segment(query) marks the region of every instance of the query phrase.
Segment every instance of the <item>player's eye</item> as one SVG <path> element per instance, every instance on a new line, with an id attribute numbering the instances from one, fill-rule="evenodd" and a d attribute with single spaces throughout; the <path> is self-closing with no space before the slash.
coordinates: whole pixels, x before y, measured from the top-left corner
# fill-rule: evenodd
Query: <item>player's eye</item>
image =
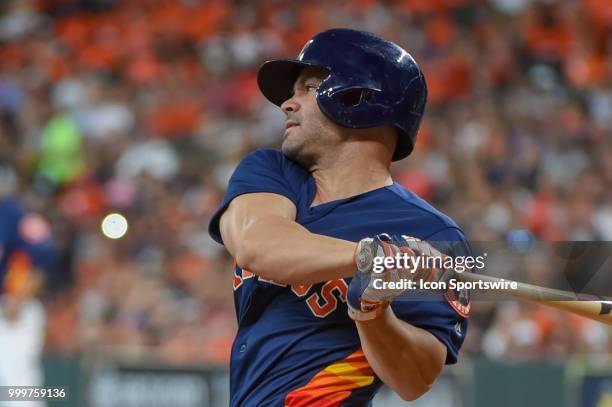
<path id="1" fill-rule="evenodd" d="M 308 93 L 311 90 L 316 90 L 318 87 L 318 85 L 311 84 L 307 84 L 306 86 L 305 84 L 305 88 Z"/>

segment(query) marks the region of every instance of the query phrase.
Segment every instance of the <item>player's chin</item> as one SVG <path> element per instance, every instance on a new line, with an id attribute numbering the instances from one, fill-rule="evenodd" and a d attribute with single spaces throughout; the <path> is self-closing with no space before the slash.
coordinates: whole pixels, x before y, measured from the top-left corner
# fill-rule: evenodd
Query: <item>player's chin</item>
<path id="1" fill-rule="evenodd" d="M 312 163 L 313 159 L 310 154 L 307 153 L 306 143 L 298 137 L 294 137 L 293 134 L 291 137 L 287 137 L 283 142 L 281 148 L 282 153 L 288 158 L 296 162 L 305 168 L 309 168 Z"/>
<path id="2" fill-rule="evenodd" d="M 299 156 L 300 151 L 304 148 L 304 143 L 300 136 L 295 134 L 290 135 L 286 134 L 283 141 L 281 147 L 283 154 L 289 158 L 294 159 Z"/>
<path id="3" fill-rule="evenodd" d="M 298 155 L 294 149 L 288 148 L 286 147 L 285 143 L 282 144 L 281 150 L 283 154 L 286 157 L 294 161 L 298 161 L 297 160 Z"/>

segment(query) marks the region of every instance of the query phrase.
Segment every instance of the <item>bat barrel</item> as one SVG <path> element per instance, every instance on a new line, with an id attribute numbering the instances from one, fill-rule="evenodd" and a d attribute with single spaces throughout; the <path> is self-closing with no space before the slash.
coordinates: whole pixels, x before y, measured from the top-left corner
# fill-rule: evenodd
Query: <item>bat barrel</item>
<path id="1" fill-rule="evenodd" d="M 612 299 L 585 295 L 518 282 L 515 282 L 517 288 L 506 288 L 492 289 L 491 291 L 506 293 L 514 297 L 531 301 L 573 313 L 611 325 L 612 325 Z M 477 282 L 479 281 L 491 283 L 503 281 L 512 282 L 511 280 L 505 280 L 495 277 L 471 273 L 455 273 L 456 277 L 463 281 L 472 282 Z"/>

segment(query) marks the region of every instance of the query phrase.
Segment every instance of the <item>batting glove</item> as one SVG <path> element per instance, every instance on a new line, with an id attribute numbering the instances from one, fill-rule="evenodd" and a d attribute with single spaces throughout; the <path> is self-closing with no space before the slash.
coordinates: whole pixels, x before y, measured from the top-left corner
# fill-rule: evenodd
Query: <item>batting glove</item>
<path id="1" fill-rule="evenodd" d="M 381 280 L 376 284 L 380 287 L 380 282 L 397 282 L 404 278 L 409 278 L 409 271 L 394 267 L 387 268 L 382 265 L 382 270 L 375 271 L 375 258 L 392 257 L 403 251 L 410 255 L 414 254 L 406 247 L 401 249 L 396 245 L 391 243 L 391 238 L 385 233 L 374 237 L 362 239 L 358 244 L 355 253 L 355 261 L 357 270 L 348 288 L 347 297 L 348 312 L 351 319 L 361 321 L 375 319 L 381 315 L 392 300 L 406 290 L 394 289 L 385 289 L 375 288 L 375 280 Z"/>
<path id="2" fill-rule="evenodd" d="M 348 288 L 347 297 L 348 312 L 351 319 L 362 321 L 375 319 L 381 316 L 391 301 L 405 292 L 407 288 L 388 288 L 388 284 L 382 288 L 384 282 L 398 283 L 402 280 L 413 280 L 438 281 L 444 273 L 444 269 L 432 267 L 431 263 L 421 262 L 419 267 L 415 270 L 404 268 L 396 262 L 390 262 L 391 267 L 386 267 L 384 262 L 375 263 L 375 258 L 403 256 L 418 257 L 446 257 L 428 243 L 412 237 L 403 236 L 393 241 L 386 233 L 374 237 L 362 239 L 357 246 L 355 254 L 355 259 L 357 270 Z"/>

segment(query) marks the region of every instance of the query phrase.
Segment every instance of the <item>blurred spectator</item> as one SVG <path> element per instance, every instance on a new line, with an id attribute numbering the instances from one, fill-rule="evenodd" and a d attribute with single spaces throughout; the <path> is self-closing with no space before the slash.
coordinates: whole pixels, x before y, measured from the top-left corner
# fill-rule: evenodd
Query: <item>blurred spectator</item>
<path id="1" fill-rule="evenodd" d="M 41 386 L 44 382 L 41 357 L 44 343 L 46 318 L 43 306 L 36 297 L 45 282 L 55 270 L 56 252 L 51 236 L 50 225 L 40 215 L 28 209 L 17 198 L 18 178 L 10 166 L 2 165 L 0 169 L 0 348 L 4 350 L 0 367 L 0 386 Z M 45 404 L 40 402 L 27 404 L 33 406 L 40 406 Z"/>

